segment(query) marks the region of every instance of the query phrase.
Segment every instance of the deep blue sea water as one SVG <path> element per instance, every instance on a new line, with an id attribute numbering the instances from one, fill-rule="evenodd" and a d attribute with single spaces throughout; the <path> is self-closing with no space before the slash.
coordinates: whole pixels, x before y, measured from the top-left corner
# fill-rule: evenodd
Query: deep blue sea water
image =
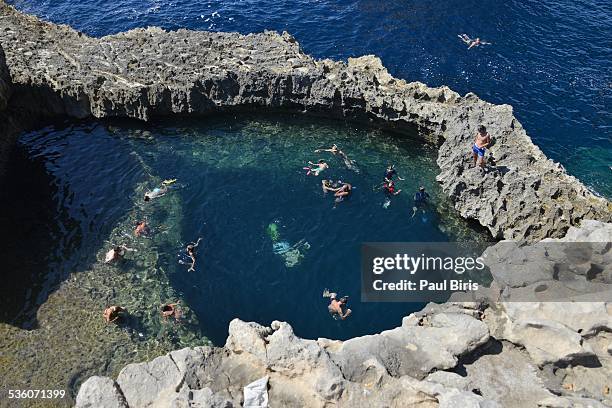
<path id="1" fill-rule="evenodd" d="M 593 0 L 517 0 L 381 1 L 359 0 L 325 1 L 309 0 L 277 1 L 233 0 L 229 1 L 211 0 L 196 1 L 128 0 L 101 1 L 97 0 L 11 0 L 19 9 L 58 23 L 66 23 L 92 36 L 102 36 L 133 28 L 155 25 L 168 29 L 184 28 L 247 33 L 269 30 L 288 31 L 298 39 L 306 52 L 320 58 L 328 57 L 339 59 L 367 54 L 378 54 L 393 75 L 412 81 L 421 81 L 431 86 L 447 85 L 461 93 L 472 91 L 490 102 L 511 104 L 529 134 L 548 156 L 562 163 L 567 169 L 600 194 L 612 198 L 612 2 Z M 477 36 L 494 44 L 468 51 L 456 36 L 461 33 Z"/>

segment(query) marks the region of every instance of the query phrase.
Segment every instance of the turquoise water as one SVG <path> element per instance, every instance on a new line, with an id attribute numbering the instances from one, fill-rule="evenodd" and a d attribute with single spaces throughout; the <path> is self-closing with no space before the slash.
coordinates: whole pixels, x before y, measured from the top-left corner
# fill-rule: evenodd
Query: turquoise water
<path id="1" fill-rule="evenodd" d="M 298 335 L 311 338 L 323 337 L 343 339 L 384 330 L 401 324 L 401 318 L 423 305 L 406 304 L 360 303 L 360 243 L 374 241 L 484 241 L 488 238 L 459 218 L 436 184 L 436 150 L 414 139 L 341 123 L 292 117 L 241 116 L 211 119 L 166 121 L 148 126 L 133 122 L 91 122 L 61 125 L 24 135 L 19 141 L 24 154 L 44 168 L 48 180 L 30 180 L 26 172 L 19 185 L 47 185 L 55 208 L 37 218 L 38 229 L 50 231 L 53 240 L 49 248 L 25 235 L 22 245 L 37 245 L 46 256 L 29 269 L 24 268 L 20 282 L 34 282 L 31 300 L 19 306 L 24 312 L 10 318 L 26 327 L 27 319 L 70 272 L 90 269 L 104 251 L 116 243 L 140 250 L 127 258 L 147 258 L 145 251 L 155 251 L 159 271 L 166 276 L 177 297 L 194 313 L 193 329 L 221 345 L 226 339 L 228 322 L 235 317 L 268 325 L 273 320 L 290 321 Z M 349 181 L 355 189 L 350 199 L 335 206 L 333 197 L 322 194 L 319 177 L 307 176 L 303 168 L 307 161 L 324 158 L 331 167 L 320 175 Z M 322 293 L 325 287 L 351 297 L 352 317 L 345 321 L 335 321 L 328 315 Z M 381 182 L 387 163 L 395 163 L 399 172 L 406 180 L 397 184 L 403 191 L 385 210 L 383 193 L 372 188 Z M 127 269 L 136 271 L 130 286 L 140 296 L 160 289 L 145 278 L 148 274 L 146 263 L 136 260 L 107 273 L 125 274 Z M 412 215 L 412 197 L 419 185 L 424 185 L 432 196 L 432 205 L 425 214 Z M 327 153 L 314 154 L 316 148 L 327 147 L 336 142 L 357 164 L 360 173 L 347 169 L 341 161 Z M 166 196 L 145 203 L 141 196 L 165 179 L 177 179 Z M 195 272 L 188 272 L 183 247 L 202 236 Z M 133 238 L 132 230 L 134 220 L 146 218 L 154 233 L 151 238 Z M 296 248 L 282 255 L 274 252 L 274 243 Z M 114 298 L 109 295 L 108 302 L 130 302 L 129 297 Z M 276 224 L 277 234 L 268 233 L 270 224 Z M 137 329 L 148 335 L 147 326 Z M 162 299 L 158 292 L 148 296 Z"/>
<path id="2" fill-rule="evenodd" d="M 551 0 L 544 2 L 532 0 L 451 0 L 447 1 L 413 0 L 376 1 L 370 0 L 293 0 L 289 1 L 217 0 L 190 1 L 186 0 L 118 0 L 110 1 L 88 0 L 10 0 L 17 8 L 55 22 L 68 24 L 91 35 L 101 36 L 129 29 L 154 25 L 169 29 L 185 28 L 216 31 L 261 32 L 265 30 L 286 30 L 295 36 L 306 52 L 318 58 L 345 59 L 349 57 L 371 54 L 379 56 L 393 75 L 411 81 L 421 81 L 431 86 L 447 85 L 462 94 L 472 92 L 493 103 L 507 103 L 514 106 L 516 115 L 534 141 L 550 157 L 559 162 L 591 188 L 608 197 L 612 197 L 612 43 L 612 2 L 592 0 Z M 494 45 L 469 50 L 456 36 L 461 33 L 484 39 Z"/>

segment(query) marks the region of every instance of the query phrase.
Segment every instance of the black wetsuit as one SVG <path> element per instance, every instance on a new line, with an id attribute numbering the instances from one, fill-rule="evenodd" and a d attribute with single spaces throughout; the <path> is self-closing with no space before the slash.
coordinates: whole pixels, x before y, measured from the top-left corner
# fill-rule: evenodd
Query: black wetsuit
<path id="1" fill-rule="evenodd" d="M 414 207 L 419 207 L 427 203 L 427 199 L 431 196 L 425 191 L 417 191 L 414 197 Z"/>

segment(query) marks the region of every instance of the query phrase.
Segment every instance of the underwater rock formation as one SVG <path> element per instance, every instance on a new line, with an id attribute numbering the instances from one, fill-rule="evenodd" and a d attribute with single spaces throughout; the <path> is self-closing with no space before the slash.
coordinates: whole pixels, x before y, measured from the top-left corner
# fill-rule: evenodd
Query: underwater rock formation
<path id="1" fill-rule="evenodd" d="M 535 146 L 513 114 L 510 105 L 494 105 L 481 100 L 472 93 L 462 96 L 446 87 L 432 88 L 417 82 L 409 83 L 391 76 L 376 56 L 349 58 L 347 62 L 316 60 L 302 52 L 298 43 L 290 34 L 269 32 L 248 35 L 180 30 L 168 32 L 158 28 L 137 29 L 100 38 L 91 38 L 64 25 L 55 25 L 21 13 L 0 1 L 0 43 L 4 49 L 15 90 L 11 103 L 43 118 L 66 116 L 78 118 L 130 117 L 147 121 L 153 117 L 174 114 L 211 114 L 219 112 L 260 109 L 285 110 L 365 122 L 422 138 L 439 146 L 438 164 L 441 171 L 437 179 L 463 217 L 476 220 L 498 238 L 535 241 L 548 237 L 559 237 L 584 218 L 612 221 L 612 204 L 592 193 L 558 164 L 551 161 Z M 470 143 L 479 124 L 485 124 L 494 139 L 489 159 L 495 165 L 483 174 L 470 164 Z"/>
<path id="2" fill-rule="evenodd" d="M 353 407 L 379 406 L 400 407 L 410 406 L 453 407 L 603 407 L 612 403 L 610 391 L 612 372 L 612 310 L 607 302 L 491 302 L 475 301 L 430 304 L 423 309 L 404 318 L 401 326 L 381 333 L 342 341 L 324 339 L 308 340 L 297 337 L 288 323 L 275 321 L 268 327 L 235 319 L 230 323 L 228 339 L 224 347 L 200 347 L 178 350 L 146 363 L 130 364 L 121 371 L 116 381 L 102 377 L 93 377 L 84 383 L 77 398 L 77 407 L 93 407 L 104 398 L 113 400 L 108 406 L 129 407 L 202 406 L 225 407 L 242 406 L 244 387 L 267 376 L 269 406 L 297 406 L 322 407 L 331 405 Z M 566 240 L 599 242 L 606 247 L 602 259 L 595 253 L 592 260 L 609 272 L 612 267 L 612 224 L 584 220 L 584 227 L 570 229 Z M 534 257 L 535 262 L 545 259 L 546 253 Z M 608 288 L 612 291 L 612 279 L 607 279 Z"/>

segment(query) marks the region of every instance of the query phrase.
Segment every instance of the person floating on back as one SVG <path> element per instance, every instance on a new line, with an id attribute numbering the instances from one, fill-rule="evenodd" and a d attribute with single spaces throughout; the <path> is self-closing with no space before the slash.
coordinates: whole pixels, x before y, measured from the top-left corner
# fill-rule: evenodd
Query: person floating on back
<path id="1" fill-rule="evenodd" d="M 200 238 L 202 237 L 198 238 L 197 242 L 188 244 L 186 248 L 187 255 L 188 255 L 192 262 L 190 268 L 187 270 L 190 272 L 195 271 L 196 255 L 195 249 L 196 249 L 200 242 L 202 238 Z"/>
<path id="2" fill-rule="evenodd" d="M 430 196 L 425 190 L 424 186 L 420 186 L 418 191 L 415 193 L 414 200 L 413 212 L 412 217 L 414 217 L 418 209 L 421 208 L 424 213 L 425 211 L 424 207 L 425 207 Z"/>
<path id="3" fill-rule="evenodd" d="M 480 40 L 480 38 L 472 39 L 466 34 L 461 34 L 457 36 L 464 42 L 464 43 L 468 45 L 468 49 L 482 45 L 491 45 L 491 43 Z"/>
<path id="4" fill-rule="evenodd" d="M 336 156 L 340 157 L 343 161 L 345 165 L 348 169 L 353 171 L 359 174 L 359 170 L 356 165 L 355 161 L 351 159 L 341 150 L 340 150 L 336 144 L 333 144 L 331 148 L 327 149 L 317 149 L 314 151 L 315 153 L 324 152 L 329 152 Z"/>
<path id="5" fill-rule="evenodd" d="M 345 320 L 351 313 L 351 309 L 347 309 L 348 296 L 340 297 L 339 299 L 337 293 L 330 292 L 326 288 L 323 293 L 323 297 L 330 297 L 330 303 L 328 306 L 328 310 L 334 319 L 340 319 Z"/>
<path id="6" fill-rule="evenodd" d="M 491 138 L 487 131 L 485 126 L 480 125 L 473 144 L 472 149 L 474 164 L 478 164 L 483 169 L 485 165 L 485 154 L 486 148 L 491 144 Z"/>
<path id="7" fill-rule="evenodd" d="M 161 186 L 163 187 L 157 187 L 155 188 L 151 191 L 145 193 L 144 196 L 144 201 L 147 202 L 153 199 L 161 197 L 165 195 L 169 190 L 169 188 L 165 185 Z"/>
<path id="8" fill-rule="evenodd" d="M 118 306 L 109 306 L 111 307 L 107 307 L 104 311 L 103 316 L 107 324 L 116 322 L 126 311 L 126 309 L 122 307 Z"/>
<path id="9" fill-rule="evenodd" d="M 310 161 L 308 162 L 309 166 L 302 168 L 307 171 L 307 175 L 319 176 L 320 173 L 325 170 L 329 168 L 329 165 L 322 159 L 321 159 L 316 163 L 314 163 Z"/>

